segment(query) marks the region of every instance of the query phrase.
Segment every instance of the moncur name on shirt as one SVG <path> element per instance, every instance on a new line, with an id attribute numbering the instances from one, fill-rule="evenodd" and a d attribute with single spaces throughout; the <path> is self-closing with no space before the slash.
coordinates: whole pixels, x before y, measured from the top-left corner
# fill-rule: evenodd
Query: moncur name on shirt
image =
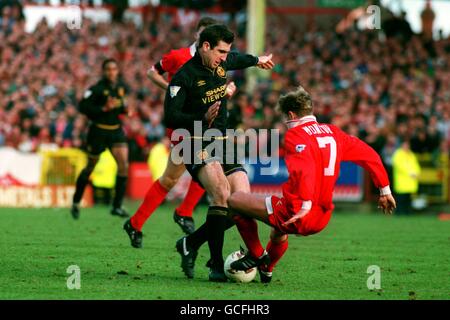
<path id="1" fill-rule="evenodd" d="M 319 124 L 315 123 L 315 124 L 304 126 L 303 129 L 306 133 L 310 135 L 321 134 L 331 134 L 333 133 L 329 126 L 324 124 Z"/>

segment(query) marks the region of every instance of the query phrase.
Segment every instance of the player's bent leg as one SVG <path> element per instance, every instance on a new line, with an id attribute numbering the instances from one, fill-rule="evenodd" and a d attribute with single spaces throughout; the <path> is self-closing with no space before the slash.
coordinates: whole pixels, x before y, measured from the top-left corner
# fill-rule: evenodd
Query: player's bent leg
<path id="1" fill-rule="evenodd" d="M 94 169 L 98 161 L 99 157 L 98 155 L 88 155 L 88 162 L 86 166 L 80 173 L 77 179 L 76 184 L 76 189 L 73 198 L 71 210 L 72 217 L 75 219 L 78 219 L 80 214 L 79 205 L 86 187 L 89 182 L 89 177 Z"/>
<path id="2" fill-rule="evenodd" d="M 266 247 L 266 251 L 268 252 L 270 260 L 269 264 L 262 265 L 258 268 L 260 277 L 262 283 L 269 283 L 272 279 L 272 273 L 275 266 L 287 250 L 288 246 L 288 235 L 274 228 L 272 228 L 269 241 Z"/>
<path id="3" fill-rule="evenodd" d="M 115 193 L 113 203 L 113 207 L 110 214 L 125 218 L 129 216 L 125 209 L 122 208 L 122 204 L 126 189 L 126 185 L 128 176 L 128 147 L 126 143 L 119 143 L 121 144 L 116 144 L 111 148 L 111 152 L 116 161 L 118 167 L 118 171 L 116 176 Z"/>
<path id="4" fill-rule="evenodd" d="M 269 258 L 260 241 L 258 235 L 257 222 L 253 219 L 257 219 L 270 225 L 264 198 L 255 196 L 249 193 L 239 191 L 232 194 L 228 200 L 231 212 L 234 214 L 233 218 L 244 241 L 249 251 L 244 257 L 232 263 L 231 267 L 236 270 L 246 270 L 265 264 L 269 264 Z"/>
<path id="5" fill-rule="evenodd" d="M 246 192 L 250 192 L 250 185 L 247 174 L 242 167 L 236 167 L 235 165 L 231 165 L 226 168 L 224 167 L 225 174 L 230 185 L 231 193 L 238 191 Z M 229 229 L 235 225 L 231 212 L 229 212 L 229 218 L 226 223 L 225 230 Z M 212 258 L 206 264 L 207 267 L 211 267 L 212 263 Z M 206 236 L 204 241 L 207 241 Z"/>
<path id="6" fill-rule="evenodd" d="M 233 193 L 228 200 L 228 204 L 232 212 L 232 213 L 244 216 L 249 218 L 253 218 L 272 226 L 269 220 L 267 209 L 264 197 L 260 197 L 249 193 L 243 192 L 238 192 Z"/>
<path id="7" fill-rule="evenodd" d="M 159 180 L 155 181 L 147 192 L 142 203 L 136 212 L 124 225 L 124 229 L 127 233 L 130 239 L 132 246 L 138 248 L 142 247 L 142 228 L 147 220 L 156 209 L 161 204 L 172 187 L 173 187 L 184 172 L 185 168 L 183 164 L 180 165 L 174 164 L 170 156 L 163 176 Z M 170 189 L 166 189 L 167 186 Z"/>
<path id="8" fill-rule="evenodd" d="M 231 174 L 226 176 L 230 186 L 231 195 L 232 194 L 236 192 L 250 193 L 251 191 L 249 180 L 247 175 L 246 172 L 242 171 L 236 171 Z"/>
<path id="9" fill-rule="evenodd" d="M 158 206 L 162 203 L 165 198 L 167 194 L 176 183 L 185 170 L 184 165 L 175 165 L 169 156 L 167 166 L 162 177 L 161 177 L 156 181 L 153 184 L 147 192 L 142 203 L 136 212 L 131 218 L 131 225 L 140 232 L 143 226 L 147 220 Z"/>
<path id="10" fill-rule="evenodd" d="M 239 215 L 233 215 L 233 219 L 244 242 L 250 254 L 253 258 L 258 259 L 263 256 L 265 252 L 258 235 L 258 229 L 256 221 L 252 218 Z M 238 192 L 241 194 L 250 194 L 250 185 L 247 174 L 243 171 L 237 171 L 227 177 L 232 191 L 233 192 Z"/>
<path id="11" fill-rule="evenodd" d="M 220 206 L 228 209 L 227 200 L 230 194 L 230 186 L 228 181 L 223 172 L 221 165 L 217 161 L 213 161 L 205 165 L 199 169 L 198 175 L 198 179 L 211 197 L 211 206 Z"/>

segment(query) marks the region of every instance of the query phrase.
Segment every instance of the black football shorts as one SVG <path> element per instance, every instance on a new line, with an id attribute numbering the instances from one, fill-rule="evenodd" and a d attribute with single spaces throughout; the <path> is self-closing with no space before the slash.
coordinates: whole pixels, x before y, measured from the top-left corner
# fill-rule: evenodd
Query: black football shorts
<path id="1" fill-rule="evenodd" d="M 85 148 L 86 151 L 89 155 L 96 156 L 100 155 L 106 148 L 110 149 L 115 146 L 127 144 L 127 140 L 124 132 L 121 126 L 116 129 L 103 129 L 99 127 L 95 124 L 92 124 L 89 129 L 86 141 Z"/>
<path id="2" fill-rule="evenodd" d="M 221 164 L 225 175 L 227 176 L 233 174 L 234 172 L 241 171 L 247 173 L 242 164 L 244 158 L 240 156 L 234 143 L 225 139 L 213 142 L 209 141 L 203 141 L 195 143 L 193 138 L 191 141 L 191 151 L 189 163 L 185 163 L 186 169 L 191 175 L 194 181 L 201 183 L 198 179 L 198 174 L 201 168 L 210 162 L 217 161 Z"/>

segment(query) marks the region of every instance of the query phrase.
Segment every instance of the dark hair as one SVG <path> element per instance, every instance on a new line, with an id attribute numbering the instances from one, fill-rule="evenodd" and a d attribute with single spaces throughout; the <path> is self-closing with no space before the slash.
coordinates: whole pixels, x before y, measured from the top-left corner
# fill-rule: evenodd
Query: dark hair
<path id="1" fill-rule="evenodd" d="M 198 31 L 203 27 L 207 27 L 211 25 L 218 24 L 218 21 L 210 17 L 204 17 L 200 19 L 197 25 L 196 31 Z"/>
<path id="2" fill-rule="evenodd" d="M 199 46 L 201 47 L 204 42 L 208 42 L 212 48 L 216 47 L 220 41 L 224 41 L 224 42 L 229 44 L 233 43 L 234 39 L 234 33 L 229 30 L 227 26 L 220 24 L 216 24 L 207 27 L 201 32 L 199 40 Z"/>
<path id="3" fill-rule="evenodd" d="M 287 115 L 290 110 L 300 117 L 313 114 L 313 106 L 311 97 L 309 93 L 300 85 L 296 91 L 290 92 L 284 95 L 279 98 L 278 105 L 282 113 Z"/>
<path id="4" fill-rule="evenodd" d="M 113 58 L 107 58 L 109 59 L 105 59 L 102 64 L 102 71 L 105 71 L 106 67 L 109 63 L 116 63 L 114 64 L 118 65 L 117 61 Z"/>

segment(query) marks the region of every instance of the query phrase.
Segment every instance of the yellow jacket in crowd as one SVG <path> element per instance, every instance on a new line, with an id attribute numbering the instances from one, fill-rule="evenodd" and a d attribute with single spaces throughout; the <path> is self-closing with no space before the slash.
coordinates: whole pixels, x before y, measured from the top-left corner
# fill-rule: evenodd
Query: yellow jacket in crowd
<path id="1" fill-rule="evenodd" d="M 166 167 L 170 151 L 164 143 L 161 142 L 154 145 L 151 150 L 148 158 L 147 163 L 149 167 L 153 181 L 155 181 L 161 177 Z"/>
<path id="2" fill-rule="evenodd" d="M 419 184 L 418 179 L 421 169 L 418 161 L 416 156 L 410 149 L 406 150 L 403 148 L 399 148 L 394 152 L 393 157 L 393 174 L 394 192 L 401 194 L 405 194 L 408 193 L 413 194 L 417 193 Z"/>
<path id="3" fill-rule="evenodd" d="M 109 150 L 105 150 L 100 156 L 99 160 L 96 165 L 91 175 L 92 183 L 95 187 L 102 188 L 114 188 L 115 184 L 116 177 L 117 171 L 117 164 L 113 156 Z"/>

